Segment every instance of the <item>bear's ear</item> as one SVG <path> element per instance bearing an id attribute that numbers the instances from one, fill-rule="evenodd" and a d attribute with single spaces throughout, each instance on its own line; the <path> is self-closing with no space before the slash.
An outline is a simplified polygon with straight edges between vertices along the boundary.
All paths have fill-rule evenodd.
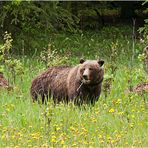
<path id="1" fill-rule="evenodd" d="M 84 59 L 80 59 L 80 63 L 82 64 L 86 61 Z"/>
<path id="2" fill-rule="evenodd" d="M 104 60 L 98 60 L 98 63 L 101 67 L 104 63 Z"/>

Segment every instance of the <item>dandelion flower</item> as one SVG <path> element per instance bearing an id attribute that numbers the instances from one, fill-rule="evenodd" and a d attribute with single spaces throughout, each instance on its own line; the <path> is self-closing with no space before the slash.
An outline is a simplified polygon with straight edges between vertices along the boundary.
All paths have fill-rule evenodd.
<path id="1" fill-rule="evenodd" d="M 109 113 L 114 113 L 115 111 L 112 107 L 109 111 Z"/>

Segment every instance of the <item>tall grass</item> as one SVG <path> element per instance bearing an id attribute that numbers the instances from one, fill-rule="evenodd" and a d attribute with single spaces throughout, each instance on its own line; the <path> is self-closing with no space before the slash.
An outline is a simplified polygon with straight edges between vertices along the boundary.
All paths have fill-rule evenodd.
<path id="1" fill-rule="evenodd" d="M 68 58 L 70 64 L 77 64 L 79 57 L 83 55 L 86 58 L 91 58 L 93 59 L 98 56 L 102 57 L 106 60 L 105 69 L 105 76 L 112 74 L 109 65 L 114 64 L 118 67 L 113 77 L 113 80 L 110 92 L 105 98 L 105 93 L 103 90 L 99 101 L 93 106 L 85 105 L 81 107 L 75 106 L 71 103 L 67 105 L 61 103 L 54 106 L 51 99 L 46 106 L 36 103 L 32 103 L 29 91 L 32 79 L 35 76 L 45 69 L 44 63 L 43 63 L 38 56 L 33 59 L 27 57 L 23 59 L 24 71 L 25 73 L 22 80 L 18 77 L 15 85 L 12 91 L 7 91 L 0 88 L 0 147 L 117 147 L 129 147 L 133 146 L 138 147 L 148 147 L 147 117 L 147 91 L 140 94 L 133 93 L 128 91 L 129 86 L 128 81 L 132 75 L 132 86 L 147 81 L 148 76 L 144 72 L 140 63 L 134 60 L 133 68 L 129 70 L 130 58 L 132 43 L 132 39 L 126 39 L 122 30 L 105 28 L 102 31 L 94 34 L 92 32 L 79 35 L 71 35 L 67 37 L 60 35 L 56 36 L 55 41 L 55 48 L 61 48 L 62 52 L 68 53 L 71 52 L 72 56 Z M 113 63 L 109 56 L 113 48 L 117 50 L 117 54 L 115 53 L 116 58 Z M 140 44 L 136 42 L 136 49 L 140 48 Z"/>

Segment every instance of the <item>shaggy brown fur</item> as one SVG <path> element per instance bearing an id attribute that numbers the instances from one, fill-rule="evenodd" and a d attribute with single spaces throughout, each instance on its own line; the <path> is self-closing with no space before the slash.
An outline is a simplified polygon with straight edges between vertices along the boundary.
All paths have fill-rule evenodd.
<path id="1" fill-rule="evenodd" d="M 34 101 L 37 101 L 38 97 L 41 97 L 42 98 L 42 102 L 46 101 L 44 100 L 49 98 L 48 97 L 48 96 L 51 91 L 50 90 L 50 86 L 48 85 L 52 84 L 52 82 L 57 75 L 60 70 L 61 72 L 61 70 L 66 68 L 70 66 L 54 66 L 56 67 L 51 67 L 47 69 L 48 70 L 42 73 L 38 76 L 34 78 L 31 85 L 30 92 L 31 95 L 34 103 Z M 52 85 L 51 86 L 52 88 Z"/>
<path id="2" fill-rule="evenodd" d="M 48 95 L 52 96 L 55 103 L 62 101 L 67 102 L 72 101 L 77 104 L 87 103 L 91 103 L 92 104 L 96 101 L 97 101 L 99 97 L 101 92 L 101 88 L 104 74 L 104 72 L 101 66 L 104 64 L 104 61 L 87 60 L 88 61 L 81 60 L 79 65 L 73 67 L 65 66 L 50 67 L 48 70 L 37 77 L 33 80 L 31 88 L 31 94 L 33 98 L 33 100 L 37 100 L 38 94 L 41 95 L 43 102 L 45 96 L 48 97 Z"/>

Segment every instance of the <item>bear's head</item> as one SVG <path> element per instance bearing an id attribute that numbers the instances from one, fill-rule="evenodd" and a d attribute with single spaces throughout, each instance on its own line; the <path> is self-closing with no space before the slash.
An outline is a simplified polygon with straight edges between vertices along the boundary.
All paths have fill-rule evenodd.
<path id="1" fill-rule="evenodd" d="M 104 61 L 102 60 L 86 60 L 86 61 L 82 59 L 81 58 L 80 63 L 79 72 L 80 78 L 83 83 L 83 84 L 90 85 L 96 85 L 102 82 L 104 74 L 104 70 L 103 70 L 102 66 L 104 63 Z"/>

